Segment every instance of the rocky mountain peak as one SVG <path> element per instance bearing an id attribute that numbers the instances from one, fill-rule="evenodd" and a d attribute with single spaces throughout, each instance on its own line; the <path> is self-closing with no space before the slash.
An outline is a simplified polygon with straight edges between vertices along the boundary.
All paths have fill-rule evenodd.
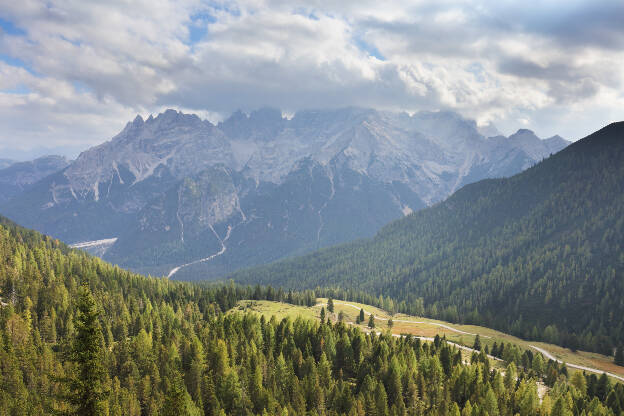
<path id="1" fill-rule="evenodd" d="M 223 122 L 219 123 L 218 127 L 228 135 L 231 139 L 259 141 L 273 141 L 283 128 L 287 120 L 282 117 L 281 111 L 276 109 L 267 107 L 252 112 L 248 115 L 239 110 L 234 113 L 227 119 Z"/>
<path id="2" fill-rule="evenodd" d="M 537 137 L 533 131 L 529 129 L 521 128 L 522 129 L 518 129 L 516 133 L 515 133 L 508 138 L 513 139 L 518 139 L 530 137 L 533 138 L 533 137 L 537 138 Z"/>

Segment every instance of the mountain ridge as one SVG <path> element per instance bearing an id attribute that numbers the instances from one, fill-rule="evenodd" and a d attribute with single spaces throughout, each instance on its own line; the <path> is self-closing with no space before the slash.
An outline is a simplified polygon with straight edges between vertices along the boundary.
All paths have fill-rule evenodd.
<path id="1" fill-rule="evenodd" d="M 40 180 L 50 175 L 63 169 L 71 163 L 65 156 L 51 155 L 37 158 L 31 161 L 21 162 L 12 162 L 6 167 L 0 170 L 0 203 L 7 201 L 28 189 L 34 184 Z"/>
<path id="2" fill-rule="evenodd" d="M 262 109 L 246 114 L 239 112 L 217 125 L 171 109 L 146 119 L 138 116 L 110 140 L 84 152 L 64 170 L 45 178 L 24 194 L 2 205 L 1 212 L 23 224 L 63 239 L 69 243 L 118 238 L 105 258 L 144 273 L 165 274 L 181 264 L 211 256 L 213 247 L 219 248 L 228 228 L 234 228 L 230 240 L 233 248 L 209 263 L 204 262 L 192 275 L 216 276 L 233 268 L 252 265 L 248 259 L 261 263 L 325 246 L 372 235 L 385 223 L 436 202 L 466 183 L 486 177 L 506 176 L 527 168 L 552 152 L 547 143 L 534 136 L 525 140 L 487 139 L 479 133 L 476 123 L 451 112 L 392 113 L 362 108 L 345 108 L 336 110 L 305 110 L 286 118 L 277 109 Z M 202 203 L 188 196 L 200 196 L 203 192 L 189 193 L 183 206 L 180 199 L 162 197 L 175 189 L 181 190 L 185 179 L 208 190 L 211 185 L 202 174 L 220 166 L 232 172 L 231 185 L 240 209 L 225 211 L 208 222 L 178 214 L 189 209 L 200 217 L 204 211 L 191 205 Z M 193 244 L 180 238 L 180 221 L 198 225 L 197 235 L 206 236 Z M 216 211 L 228 205 L 227 201 L 208 198 Z M 153 241 L 153 246 L 139 250 L 133 240 Z M 175 260 L 165 254 L 171 250 L 180 254 Z M 160 207 L 160 214 L 149 207 Z"/>

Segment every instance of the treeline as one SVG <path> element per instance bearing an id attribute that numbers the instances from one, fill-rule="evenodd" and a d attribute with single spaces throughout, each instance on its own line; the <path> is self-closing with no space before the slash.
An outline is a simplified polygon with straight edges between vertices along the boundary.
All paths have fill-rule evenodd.
<path id="1" fill-rule="evenodd" d="M 540 401 L 536 382 L 540 376 L 510 362 L 504 373 L 493 369 L 483 354 L 475 356 L 470 364 L 463 363 L 461 352 L 438 337 L 433 343 L 423 343 L 417 338 L 370 334 L 344 324 L 299 319 L 269 320 L 250 314 L 222 313 L 243 297 L 291 297 L 292 301 L 311 302 L 314 294 L 234 286 L 202 286 L 138 276 L 66 247 L 57 241 L 5 224 L 0 230 L 0 415 L 84 414 L 95 415 L 447 415 L 617 415 L 619 393 L 591 397 L 559 371 L 549 394 Z"/>
<path id="2" fill-rule="evenodd" d="M 235 273 L 230 277 L 239 282 L 298 288 L 332 287 L 343 296 L 402 312 L 457 322 L 488 326 L 519 336 L 612 355 L 615 347 L 624 343 L 624 242 L 624 123 L 616 123 L 580 141 L 522 173 L 508 179 L 488 180 L 466 186 L 445 201 L 390 224 L 380 231 L 373 239 L 321 250 L 309 255 Z"/>

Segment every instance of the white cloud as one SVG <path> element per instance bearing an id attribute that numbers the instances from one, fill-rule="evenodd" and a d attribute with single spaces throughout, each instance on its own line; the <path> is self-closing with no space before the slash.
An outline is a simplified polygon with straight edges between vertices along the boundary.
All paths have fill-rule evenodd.
<path id="1" fill-rule="evenodd" d="M 531 7 L 508 2 L 447 0 L 437 1 L 305 1 L 260 0 L 238 1 L 165 0 L 137 1 L 23 0 L 2 5 L 0 17 L 20 30 L 0 34 L 0 120 L 4 127 L 0 135 L 0 148 L 41 149 L 45 147 L 85 148 L 109 138 L 137 113 L 146 114 L 168 107 L 194 110 L 214 120 L 236 109 L 250 110 L 267 104 L 291 113 L 301 108 L 355 105 L 399 110 L 453 109 L 484 124 L 494 121 L 505 133 L 525 125 L 545 136 L 557 133 L 576 139 L 615 119 L 624 119 L 623 93 L 624 63 L 624 5 L 619 1 L 545 1 Z"/>

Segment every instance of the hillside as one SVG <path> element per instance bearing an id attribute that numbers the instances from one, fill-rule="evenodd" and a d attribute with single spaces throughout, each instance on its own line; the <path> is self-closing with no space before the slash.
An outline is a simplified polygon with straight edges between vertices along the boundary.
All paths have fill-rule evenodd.
<path id="1" fill-rule="evenodd" d="M 0 213 L 19 223 L 73 244 L 102 240 L 113 241 L 110 247 L 99 247 L 97 252 L 106 260 L 138 272 L 184 279 L 220 276 L 239 268 L 262 264 L 372 235 L 389 222 L 439 201 L 463 185 L 484 178 L 508 176 L 517 173 L 569 144 L 558 136 L 543 141 L 527 129 L 508 137 L 499 136 L 487 138 L 479 133 L 476 123 L 451 112 L 392 113 L 360 108 L 334 109 L 299 111 L 291 118 L 283 117 L 280 110 L 262 109 L 246 114 L 238 112 L 217 125 L 193 115 L 172 110 L 144 119 L 138 116 L 111 140 L 85 151 L 65 169 L 47 176 L 10 200 L 0 197 Z"/>
<path id="2" fill-rule="evenodd" d="M 320 319 L 321 309 L 325 309 L 326 320 L 338 321 L 341 316 L 343 321 L 349 325 L 358 325 L 364 331 L 370 331 L 368 324 L 369 315 L 373 313 L 375 325 L 374 331 L 380 332 L 390 331 L 395 337 L 409 335 L 425 340 L 432 340 L 435 336 L 444 337 L 448 342 L 461 346 L 463 354 L 470 358 L 475 343 L 476 335 L 480 336 L 480 343 L 483 349 L 490 354 L 494 351 L 498 351 L 500 344 L 510 347 L 508 353 L 503 356 L 497 353 L 497 357 L 504 358 L 508 361 L 516 360 L 516 365 L 522 365 L 522 356 L 535 354 L 539 350 L 565 363 L 569 371 L 583 371 L 600 375 L 606 371 L 615 382 L 624 382 L 624 367 L 614 364 L 613 357 L 584 351 L 574 351 L 555 345 L 541 342 L 529 341 L 492 329 L 474 325 L 460 325 L 438 320 L 398 313 L 392 314 L 375 306 L 349 301 L 332 300 L 334 312 L 328 312 L 328 298 L 318 298 L 315 306 L 295 305 L 276 301 L 262 300 L 241 300 L 228 313 L 243 311 L 257 313 L 269 318 L 274 315 L 279 319 L 287 317 L 294 319 L 298 317 Z M 365 319 L 358 324 L 357 320 L 360 310 L 364 310 Z M 497 360 L 492 364 L 501 366 L 501 362 Z"/>
<path id="3" fill-rule="evenodd" d="M 206 287 L 143 277 L 114 267 L 35 232 L 24 230 L 0 217 L 0 413 L 12 415 L 77 414 L 102 415 L 199 415 L 372 414 L 381 415 L 486 413 L 503 415 L 572 412 L 572 407 L 587 414 L 619 415 L 624 389 L 605 377 L 573 375 L 568 382 L 566 369 L 553 362 L 544 363 L 540 355 L 527 356 L 526 368 L 510 363 L 503 372 L 494 369 L 485 354 L 473 354 L 470 364 L 463 362 L 460 351 L 442 339 L 424 343 L 417 339 L 367 334 L 343 324 L 323 324 L 307 319 L 263 319 L 251 314 L 222 314 L 239 300 L 251 298 L 316 303 L 307 295 L 258 288 Z M 536 378 L 541 378 L 553 389 L 538 394 Z"/>
<path id="4" fill-rule="evenodd" d="M 535 339 L 612 354 L 613 347 L 624 342 L 624 301 L 620 294 L 624 292 L 624 149 L 624 123 L 614 123 L 587 137 L 522 173 L 507 179 L 486 180 L 464 187 L 443 202 L 386 226 L 372 239 L 319 251 L 306 256 L 240 272 L 231 276 L 238 281 L 302 288 L 329 286 L 351 291 L 342 295 L 375 301 L 378 295 L 391 299 L 400 311 L 458 322 L 481 324 L 503 330 L 528 339 Z"/>

